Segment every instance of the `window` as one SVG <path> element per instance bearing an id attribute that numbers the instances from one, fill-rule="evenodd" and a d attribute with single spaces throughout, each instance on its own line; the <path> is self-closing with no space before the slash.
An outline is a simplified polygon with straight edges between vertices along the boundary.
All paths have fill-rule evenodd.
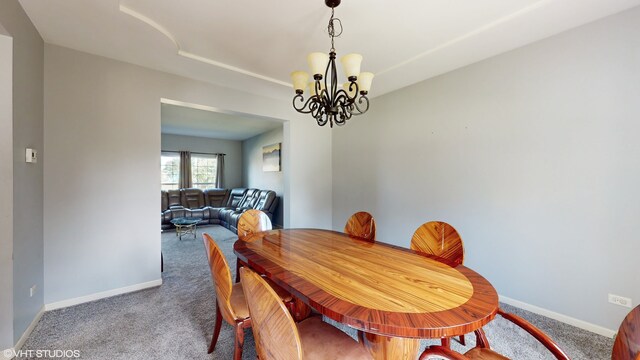
<path id="1" fill-rule="evenodd" d="M 161 153 L 161 189 L 166 190 L 179 189 L 180 160 L 179 153 Z"/>
<path id="2" fill-rule="evenodd" d="M 215 155 L 191 154 L 191 171 L 192 187 L 197 188 L 204 189 L 216 187 L 217 159 Z"/>
<path id="3" fill-rule="evenodd" d="M 216 155 L 198 154 L 191 153 L 191 173 L 192 187 L 203 189 L 212 188 L 216 187 L 217 163 L 217 159 Z M 180 189 L 180 153 L 174 152 L 161 153 L 161 189 L 165 190 Z"/>

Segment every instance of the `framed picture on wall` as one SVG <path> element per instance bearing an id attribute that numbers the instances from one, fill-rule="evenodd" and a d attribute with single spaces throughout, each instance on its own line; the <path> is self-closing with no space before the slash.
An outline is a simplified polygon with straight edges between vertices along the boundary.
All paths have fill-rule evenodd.
<path id="1" fill-rule="evenodd" d="M 281 159 L 280 155 L 281 151 L 281 143 L 278 143 L 269 145 L 263 147 L 263 172 L 277 172 L 281 171 Z"/>

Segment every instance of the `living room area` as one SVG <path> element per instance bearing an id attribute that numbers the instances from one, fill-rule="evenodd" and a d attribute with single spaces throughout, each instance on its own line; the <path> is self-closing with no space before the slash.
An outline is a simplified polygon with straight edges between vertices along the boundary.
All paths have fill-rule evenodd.
<path id="1" fill-rule="evenodd" d="M 268 119 L 257 119 L 248 115 L 218 112 L 200 105 L 182 104 L 165 99 L 161 105 L 161 209 L 162 213 L 161 226 L 163 230 L 174 229 L 176 220 L 186 219 L 196 225 L 219 224 L 236 233 L 238 217 L 247 209 L 256 209 L 264 212 L 275 228 L 282 228 L 284 223 L 284 186 L 288 173 L 282 166 L 282 151 L 284 140 L 283 121 Z M 182 225 L 188 229 L 190 225 Z"/>

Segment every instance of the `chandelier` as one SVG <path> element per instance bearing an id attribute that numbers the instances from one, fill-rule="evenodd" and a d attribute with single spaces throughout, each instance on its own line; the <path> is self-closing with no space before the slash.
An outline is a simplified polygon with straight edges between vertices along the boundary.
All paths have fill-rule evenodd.
<path id="1" fill-rule="evenodd" d="M 362 56 L 358 54 L 349 54 L 342 57 L 341 61 L 347 80 L 343 85 L 339 85 L 336 64 L 336 54 L 334 46 L 334 39 L 342 34 L 342 25 L 340 19 L 334 17 L 334 9 L 340 4 L 341 0 L 325 0 L 325 4 L 332 9 L 328 25 L 328 33 L 331 39 L 331 48 L 328 54 L 320 52 L 315 52 L 308 55 L 307 60 L 314 80 L 309 83 L 309 73 L 302 71 L 294 71 L 291 76 L 296 95 L 293 99 L 293 106 L 296 111 L 313 116 L 321 127 L 329 122 L 331 128 L 335 124 L 341 126 L 354 115 L 361 115 L 369 109 L 369 101 L 367 97 L 374 74 L 369 72 L 360 72 Z M 304 92 L 308 88 L 310 95 L 305 103 Z"/>

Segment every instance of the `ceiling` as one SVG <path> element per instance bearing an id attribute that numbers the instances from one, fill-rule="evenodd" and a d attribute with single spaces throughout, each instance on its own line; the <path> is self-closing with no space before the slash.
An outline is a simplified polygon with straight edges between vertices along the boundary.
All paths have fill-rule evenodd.
<path id="1" fill-rule="evenodd" d="M 330 12 L 322 0 L 281 0 L 277 1 L 247 0 L 20 0 L 23 7 L 46 42 L 132 63 L 151 68 L 274 98 L 289 99 L 294 95 L 288 80 L 291 71 L 306 68 L 306 54 L 313 51 L 328 52 L 330 46 L 326 28 Z M 371 93 L 374 97 L 507 51 L 640 4 L 639 0 L 345 0 L 336 10 L 336 16 L 342 20 L 345 33 L 335 41 L 338 56 L 353 52 L 364 54 L 363 70 L 376 73 Z"/>
<path id="2" fill-rule="evenodd" d="M 236 140 L 245 140 L 262 133 L 278 128 L 282 128 L 283 123 L 279 121 L 262 118 L 251 117 L 234 114 L 228 114 L 214 111 L 178 105 L 163 103 L 161 105 L 161 132 L 164 134 L 170 134 L 203 137 L 219 139 Z"/>

